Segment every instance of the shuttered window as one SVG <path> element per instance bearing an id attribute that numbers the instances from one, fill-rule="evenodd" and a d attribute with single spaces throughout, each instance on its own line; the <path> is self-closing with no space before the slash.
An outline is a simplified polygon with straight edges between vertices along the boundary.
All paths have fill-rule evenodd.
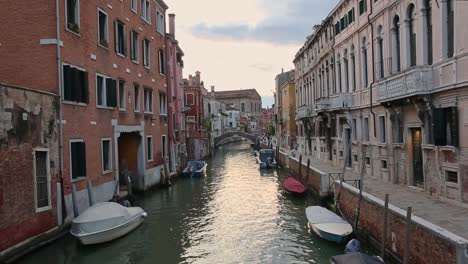
<path id="1" fill-rule="evenodd" d="M 81 177 L 86 177 L 86 150 L 85 143 L 82 141 L 71 141 L 70 144 L 70 156 L 71 174 L 71 178 L 74 179 Z"/>
<path id="2" fill-rule="evenodd" d="M 63 100 L 66 101 L 79 103 L 83 103 L 88 104 L 88 72 L 79 69 L 70 65 L 63 65 Z"/>
<path id="3" fill-rule="evenodd" d="M 36 150 L 34 153 L 34 158 L 35 158 L 34 162 L 35 176 L 36 198 L 36 208 L 38 209 L 48 207 L 50 206 L 50 182 L 48 160 L 49 160 L 48 155 L 48 151 L 40 151 Z"/>
<path id="4" fill-rule="evenodd" d="M 434 140 L 435 146 L 453 146 L 457 147 L 459 142 L 458 119 L 458 112 L 456 107 L 449 107 L 447 108 L 437 108 L 433 109 Z"/>
<path id="5" fill-rule="evenodd" d="M 115 20 L 114 24 L 115 30 L 114 28 L 115 45 L 115 49 L 117 53 L 123 56 L 127 56 L 126 34 L 125 29 L 125 24 L 119 20 Z"/>
<path id="6" fill-rule="evenodd" d="M 100 75 L 96 75 L 96 86 L 97 100 L 97 104 L 98 106 L 107 107 L 116 107 L 117 105 L 117 91 L 116 93 L 117 85 L 117 81 L 107 77 Z"/>

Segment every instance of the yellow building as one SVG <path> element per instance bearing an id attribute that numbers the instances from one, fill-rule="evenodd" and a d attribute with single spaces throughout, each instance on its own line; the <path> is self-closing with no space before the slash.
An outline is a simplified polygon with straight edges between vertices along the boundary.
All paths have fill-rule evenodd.
<path id="1" fill-rule="evenodd" d="M 291 149 L 295 147 L 296 143 L 296 125 L 295 114 L 296 108 L 295 97 L 296 99 L 295 90 L 294 75 L 294 71 L 292 71 L 291 78 L 280 88 L 279 101 L 281 103 L 278 110 L 279 116 L 279 129 L 277 137 L 279 140 L 279 144 L 282 149 Z"/>

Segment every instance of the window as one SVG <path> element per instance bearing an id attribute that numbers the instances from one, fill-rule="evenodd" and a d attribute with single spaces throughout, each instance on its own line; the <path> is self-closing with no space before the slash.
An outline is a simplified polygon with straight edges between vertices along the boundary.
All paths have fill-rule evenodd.
<path id="1" fill-rule="evenodd" d="M 117 96 L 116 89 L 116 80 L 97 74 L 96 77 L 96 91 L 97 95 L 96 96 L 97 104 L 98 106 L 107 107 L 115 107 L 117 106 L 116 97 Z"/>
<path id="2" fill-rule="evenodd" d="M 340 32 L 340 21 L 337 21 L 335 24 L 335 35 L 338 35 Z"/>
<path id="3" fill-rule="evenodd" d="M 117 53 L 123 56 L 126 56 L 127 50 L 126 45 L 125 28 L 125 24 L 118 20 L 116 20 L 115 23 L 115 30 L 114 34 L 115 38 L 115 49 Z"/>
<path id="4" fill-rule="evenodd" d="M 387 165 L 387 160 L 381 160 L 381 169 L 385 169 L 384 170 L 388 168 Z"/>
<path id="5" fill-rule="evenodd" d="M 158 32 L 163 35 L 165 34 L 165 16 L 158 11 L 156 12 L 157 16 L 157 32 Z"/>
<path id="6" fill-rule="evenodd" d="M 76 33 L 80 33 L 80 19 L 79 4 L 79 0 L 66 0 L 66 11 L 67 9 L 66 16 L 67 23 L 66 25 L 67 29 Z"/>
<path id="7" fill-rule="evenodd" d="M 446 170 L 445 172 L 446 176 L 446 181 L 449 182 L 454 183 L 458 183 L 458 173 L 454 171 L 450 171 Z"/>
<path id="8" fill-rule="evenodd" d="M 167 95 L 164 93 L 159 93 L 159 114 L 162 115 L 167 115 Z"/>
<path id="9" fill-rule="evenodd" d="M 137 13 L 137 0 L 131 0 L 131 10 L 136 13 Z"/>
<path id="10" fill-rule="evenodd" d="M 209 102 L 207 106 L 208 108 L 208 113 L 211 113 L 211 105 Z"/>
<path id="11" fill-rule="evenodd" d="M 194 94 L 186 94 L 186 105 L 194 105 Z"/>
<path id="12" fill-rule="evenodd" d="M 153 140 L 152 136 L 148 136 L 147 139 L 147 160 L 148 162 L 153 161 Z"/>
<path id="13" fill-rule="evenodd" d="M 148 0 L 141 0 L 141 16 L 146 22 L 151 23 L 151 22 L 150 13 L 151 15 L 150 1 Z"/>
<path id="14" fill-rule="evenodd" d="M 64 101 L 83 103 L 88 104 L 88 74 L 86 71 L 82 70 L 70 65 L 63 65 L 63 95 Z"/>
<path id="15" fill-rule="evenodd" d="M 353 118 L 352 121 L 352 138 L 353 140 L 357 140 L 357 122 L 356 118 Z"/>
<path id="16" fill-rule="evenodd" d="M 403 143 L 403 132 L 404 130 L 403 121 L 399 115 L 397 113 L 394 118 L 392 118 L 393 137 L 394 144 L 395 143 Z"/>
<path id="17" fill-rule="evenodd" d="M 149 88 L 145 88 L 144 91 L 144 112 L 147 113 L 152 113 L 153 111 L 153 94 L 151 89 Z"/>
<path id="18" fill-rule="evenodd" d="M 392 37 L 392 45 L 396 45 L 396 48 L 392 49 L 392 72 L 394 73 L 399 72 L 401 68 L 400 49 L 400 34 L 399 21 L 399 17 L 395 16 L 393 20 Z"/>
<path id="19" fill-rule="evenodd" d="M 139 61 L 139 52 L 138 37 L 138 33 L 132 30 L 130 34 L 130 38 L 131 38 L 130 42 L 131 56 L 131 60 L 136 63 L 140 62 Z"/>
<path id="20" fill-rule="evenodd" d="M 352 90 L 355 91 L 356 89 L 356 69 L 355 56 L 354 45 L 351 45 L 351 76 Z"/>
<path id="21" fill-rule="evenodd" d="M 368 86 L 368 67 L 367 63 L 368 61 L 366 42 L 366 38 L 364 36 L 362 43 L 362 66 L 363 84 L 364 88 L 367 88 Z"/>
<path id="22" fill-rule="evenodd" d="M 383 30 L 381 25 L 378 26 L 377 35 L 377 61 L 378 79 L 380 80 L 384 78 L 384 72 L 383 51 L 383 34 L 382 30 Z"/>
<path id="23" fill-rule="evenodd" d="M 386 123 L 385 116 L 379 116 L 379 143 L 386 143 Z"/>
<path id="24" fill-rule="evenodd" d="M 363 137 L 363 141 L 368 142 L 369 140 L 369 119 L 368 117 L 364 117 L 363 120 L 363 132 L 362 130 Z"/>
<path id="25" fill-rule="evenodd" d="M 367 11 L 367 0 L 363 0 L 359 1 L 359 14 L 361 15 Z"/>
<path id="26" fill-rule="evenodd" d="M 139 112 L 140 111 L 139 98 L 139 87 L 136 83 L 134 86 L 134 110 L 135 112 Z"/>
<path id="27" fill-rule="evenodd" d="M 125 86 L 125 81 L 119 79 L 118 86 L 119 92 L 118 90 L 119 96 L 119 110 L 125 111 L 126 109 L 126 103 Z"/>
<path id="28" fill-rule="evenodd" d="M 449 58 L 453 57 L 454 53 L 454 5 L 454 1 L 456 0 L 448 0 L 444 2 L 446 3 L 441 3 L 447 5 L 447 9 L 446 7 L 447 12 L 446 17 L 447 15 L 447 20 L 446 24 L 447 28 L 447 57 Z"/>
<path id="29" fill-rule="evenodd" d="M 366 157 L 365 159 L 366 165 L 370 165 L 370 157 Z"/>
<path id="30" fill-rule="evenodd" d="M 108 15 L 103 11 L 99 9 L 98 10 L 98 45 L 102 46 L 107 48 L 109 43 L 108 30 Z"/>
<path id="31" fill-rule="evenodd" d="M 356 162 L 358 161 L 358 155 L 354 154 L 353 155 L 353 161 Z"/>
<path id="32" fill-rule="evenodd" d="M 407 33 L 407 38 L 409 38 L 409 42 L 406 42 L 410 45 L 407 48 L 410 54 L 409 59 L 408 66 L 415 66 L 416 64 L 416 49 L 417 45 L 416 40 L 416 34 L 417 26 L 416 22 L 417 16 L 416 9 L 413 3 L 408 6 L 407 15 L 408 22 Z"/>
<path id="33" fill-rule="evenodd" d="M 146 68 L 150 68 L 150 44 L 149 40 L 145 39 L 143 41 L 143 63 Z"/>
<path id="34" fill-rule="evenodd" d="M 422 16 L 423 20 L 423 22 L 426 26 L 426 32 L 423 32 L 424 40 L 427 44 L 427 54 L 425 54 L 425 61 L 428 65 L 432 65 L 433 61 L 432 34 L 432 5 L 430 0 L 424 0 L 424 6 L 423 13 L 426 14 Z"/>
<path id="35" fill-rule="evenodd" d="M 111 139 L 102 139 L 101 142 L 101 147 L 102 167 L 102 172 L 103 174 L 112 172 L 112 162 L 111 143 Z"/>
<path id="36" fill-rule="evenodd" d="M 160 49 L 158 52 L 159 64 L 159 73 L 164 75 L 165 73 L 165 57 L 164 50 Z"/>
<path id="37" fill-rule="evenodd" d="M 245 112 L 245 104 L 243 103 L 241 103 L 241 112 Z"/>
<path id="38" fill-rule="evenodd" d="M 352 9 L 348 11 L 348 24 L 350 24 L 354 22 L 355 21 L 354 12 L 354 8 L 352 8 Z"/>
<path id="39" fill-rule="evenodd" d="M 40 211 L 41 209 L 45 210 L 49 209 L 51 205 L 50 188 L 50 175 L 49 158 L 49 154 L 48 150 L 38 150 L 40 149 L 34 151 L 34 159 L 35 187 L 36 209 Z"/>
<path id="40" fill-rule="evenodd" d="M 86 177 L 86 152 L 85 143 L 81 140 L 71 140 L 70 143 L 70 159 L 71 177 L 72 179 L 76 179 L 82 177 Z"/>
<path id="41" fill-rule="evenodd" d="M 440 146 L 453 146 L 457 147 L 459 139 L 458 118 L 458 114 L 457 107 L 449 107 L 447 108 L 437 108 L 433 109 L 433 113 L 434 135 L 435 145 Z"/>
<path id="42" fill-rule="evenodd" d="M 166 135 L 162 135 L 162 155 L 164 159 L 166 156 L 167 151 L 166 142 Z"/>

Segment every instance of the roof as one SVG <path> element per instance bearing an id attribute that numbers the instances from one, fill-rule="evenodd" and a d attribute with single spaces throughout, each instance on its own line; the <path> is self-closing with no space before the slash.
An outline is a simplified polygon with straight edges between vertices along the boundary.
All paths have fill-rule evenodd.
<path id="1" fill-rule="evenodd" d="M 250 98 L 255 97 L 259 99 L 261 99 L 260 95 L 259 94 L 256 90 L 257 89 L 244 89 L 242 90 L 234 90 L 222 91 L 218 91 L 214 92 L 214 95 L 215 99 L 222 99 L 241 98 Z"/>

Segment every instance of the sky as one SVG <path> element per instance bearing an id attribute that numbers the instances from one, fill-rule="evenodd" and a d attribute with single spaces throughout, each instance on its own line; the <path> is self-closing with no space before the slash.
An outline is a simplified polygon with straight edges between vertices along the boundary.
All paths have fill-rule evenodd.
<path id="1" fill-rule="evenodd" d="M 184 53 L 184 78 L 198 70 L 207 88 L 214 84 L 216 91 L 256 88 L 262 98 L 264 107 L 273 103 L 274 78 L 282 70 L 287 71 L 294 68 L 293 61 L 295 54 L 303 44 L 307 36 L 312 33 L 313 25 L 318 24 L 324 19 L 336 4 L 338 0 L 238 0 L 234 1 L 222 0 L 164 0 L 169 7 L 167 14 L 172 13 L 176 14 L 175 21 L 176 27 L 175 34 Z"/>

